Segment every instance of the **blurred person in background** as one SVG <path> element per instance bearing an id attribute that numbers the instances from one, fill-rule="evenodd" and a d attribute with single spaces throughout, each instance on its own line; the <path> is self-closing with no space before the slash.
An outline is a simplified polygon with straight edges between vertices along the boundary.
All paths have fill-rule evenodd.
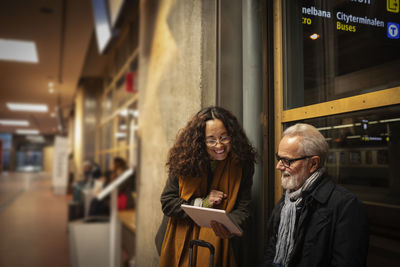
<path id="1" fill-rule="evenodd" d="M 92 188 L 95 180 L 100 178 L 102 174 L 99 165 L 91 161 L 85 161 L 83 164 L 83 179 L 74 183 L 73 188 L 73 201 L 75 202 L 79 202 L 83 201 L 82 198 L 82 190 Z"/>
<path id="2" fill-rule="evenodd" d="M 128 169 L 126 162 L 123 158 L 119 157 L 115 157 L 112 162 L 110 170 L 105 177 L 102 177 L 96 181 L 91 194 L 95 197 L 101 192 L 101 190 L 114 181 L 122 174 Z M 135 174 L 132 174 L 128 179 L 118 186 L 118 210 L 130 208 L 134 206 L 132 193 L 135 191 Z M 106 199 L 100 200 L 94 197 L 90 205 L 89 215 L 93 216 L 102 215 L 109 215 L 110 209 L 110 202 L 109 197 L 104 198 Z"/>

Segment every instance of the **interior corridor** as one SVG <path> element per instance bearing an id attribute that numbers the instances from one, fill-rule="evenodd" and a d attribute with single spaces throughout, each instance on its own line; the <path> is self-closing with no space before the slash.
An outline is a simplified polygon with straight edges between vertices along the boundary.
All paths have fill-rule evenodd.
<path id="1" fill-rule="evenodd" d="M 0 266 L 5 267 L 28 266 L 36 267 L 59 266 L 57 267 L 70 266 L 67 226 L 67 211 L 68 203 L 71 199 L 70 195 L 62 196 L 54 195 L 52 191 L 52 181 L 50 175 L 43 173 L 10 173 L 5 172 L 0 174 Z"/>

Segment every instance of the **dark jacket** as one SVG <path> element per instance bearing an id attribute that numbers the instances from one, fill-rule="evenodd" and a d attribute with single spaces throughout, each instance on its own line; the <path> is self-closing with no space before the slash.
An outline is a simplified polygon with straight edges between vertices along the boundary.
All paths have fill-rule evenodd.
<path id="1" fill-rule="evenodd" d="M 254 173 L 254 164 L 250 164 L 242 168 L 242 179 L 235 206 L 229 215 L 234 222 L 242 228 L 243 232 L 243 237 L 232 237 L 232 244 L 236 260 L 238 266 L 247 266 L 248 256 L 249 251 L 244 244 L 243 240 L 247 240 L 249 238 L 246 231 L 250 223 L 250 219 L 252 214 L 251 195 L 251 188 L 253 180 L 252 178 Z M 191 199 L 187 203 L 183 199 L 179 198 L 179 189 L 178 178 L 171 176 L 168 179 L 161 196 L 161 203 L 164 214 L 169 217 L 175 217 L 190 220 L 186 213 L 180 208 L 181 204 L 188 204 L 193 205 L 195 199 Z M 155 240 L 159 251 L 161 248 L 161 242 Z M 209 171 L 208 180 L 212 179 L 213 174 Z M 158 239 L 165 234 L 163 233 L 158 234 Z M 163 220 L 166 225 L 167 221 Z M 159 228 L 163 228 L 162 224 Z M 163 232 L 165 232 L 164 228 Z"/>
<path id="2" fill-rule="evenodd" d="M 294 248 L 290 256 L 289 266 L 305 266 L 309 267 L 318 266 L 324 267 L 333 266 L 348 266 L 350 267 L 365 266 L 369 241 L 369 235 L 367 217 L 365 209 L 359 200 L 350 192 L 344 188 L 336 184 L 329 178 L 327 174 L 323 174 L 310 188 L 303 193 L 303 200 L 297 213 L 296 220 Z M 265 256 L 264 266 L 271 266 L 275 255 L 277 237 L 280 219 L 280 215 L 284 202 L 284 197 L 282 197 L 273 210 L 269 225 L 269 242 Z"/>

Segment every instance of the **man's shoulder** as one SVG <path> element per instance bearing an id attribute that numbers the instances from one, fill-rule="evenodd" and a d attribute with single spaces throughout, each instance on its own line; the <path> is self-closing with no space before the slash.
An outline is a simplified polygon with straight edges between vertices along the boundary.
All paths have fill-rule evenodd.
<path id="1" fill-rule="evenodd" d="M 354 194 L 350 191 L 344 187 L 340 185 L 335 183 L 327 173 L 325 173 L 323 179 L 324 177 L 324 181 L 318 189 L 324 191 L 324 194 L 329 194 L 328 201 L 331 202 L 340 202 L 344 201 L 357 200 L 358 202 L 358 199 L 355 194 Z"/>

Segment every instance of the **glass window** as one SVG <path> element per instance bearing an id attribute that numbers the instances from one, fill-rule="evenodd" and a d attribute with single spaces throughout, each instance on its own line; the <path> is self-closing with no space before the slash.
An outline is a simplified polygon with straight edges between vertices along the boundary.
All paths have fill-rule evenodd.
<path id="1" fill-rule="evenodd" d="M 2 153 L 2 169 L 5 170 L 9 170 L 10 166 L 10 159 L 11 153 L 10 153 L 12 146 L 12 134 L 4 133 L 0 133 L 0 137 L 2 144 L 0 153 Z M 1 165 L 1 161 L 0 163 Z M 1 170 L 1 166 L 0 168 Z"/>
<path id="2" fill-rule="evenodd" d="M 356 194 L 361 200 L 394 205 L 400 205 L 400 178 L 397 167 L 400 166 L 400 105 L 393 106 L 326 117 L 309 119 L 300 121 L 311 124 L 318 128 L 325 137 L 330 146 L 330 153 L 327 160 L 326 167 L 328 172 L 336 182 L 346 187 Z M 285 128 L 297 122 L 283 124 Z"/>
<path id="3" fill-rule="evenodd" d="M 4 169 L 2 170 L 10 170 L 10 158 L 11 154 L 9 150 L 3 150 L 3 156 L 2 154 L 3 159 L 1 160 L 3 160 L 2 164 L 3 164 L 2 168 Z"/>
<path id="4" fill-rule="evenodd" d="M 12 144 L 12 134 L 2 133 L 0 133 L 0 138 L 2 141 L 2 149 L 5 150 L 11 150 Z"/>
<path id="5" fill-rule="evenodd" d="M 25 171 L 29 172 L 34 171 L 41 171 L 42 169 L 42 151 L 21 150 L 16 152 L 16 170 L 19 171 Z"/>
<path id="6" fill-rule="evenodd" d="M 400 15 L 398 6 L 392 5 L 393 1 L 351 0 L 346 1 L 338 0 L 304 0 L 302 1 L 285 1 L 286 18 L 284 22 L 286 51 L 285 52 L 285 83 L 284 108 L 289 109 L 385 89 L 392 88 L 400 85 L 400 44 L 399 33 Z"/>

